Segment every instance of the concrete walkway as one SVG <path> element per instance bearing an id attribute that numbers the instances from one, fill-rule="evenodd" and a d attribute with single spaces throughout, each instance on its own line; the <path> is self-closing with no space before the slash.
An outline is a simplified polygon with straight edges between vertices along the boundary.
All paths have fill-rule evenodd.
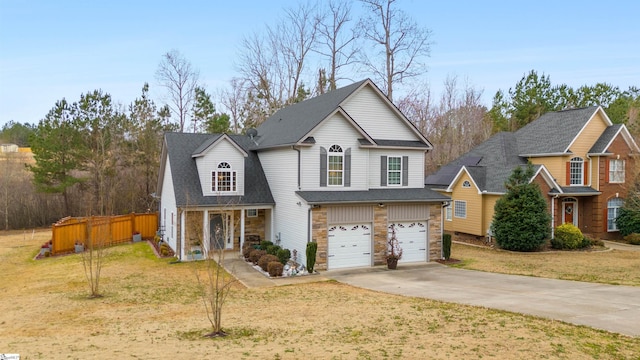
<path id="1" fill-rule="evenodd" d="M 254 288 L 280 286 L 304 283 L 312 282 L 325 281 L 330 280 L 321 274 L 317 274 L 304 276 L 290 277 L 270 278 L 264 275 L 259 271 L 253 268 L 253 266 L 245 261 L 237 252 L 228 252 L 225 256 L 225 262 L 224 266 L 227 272 L 231 273 L 244 285 L 249 288 Z"/>
<path id="2" fill-rule="evenodd" d="M 232 273 L 247 287 L 268 287 L 322 281 L 331 279 L 354 286 L 377 291 L 407 296 L 420 297 L 448 302 L 472 305 L 549 318 L 632 336 L 640 336 L 640 287 L 621 286 L 491 273 L 453 268 L 436 263 L 413 265 L 399 265 L 397 270 L 389 270 L 384 266 L 343 270 L 324 271 L 317 275 L 270 279 L 256 270 L 236 253 L 229 253 L 225 260 L 225 268 Z"/>
<path id="3" fill-rule="evenodd" d="M 622 243 L 611 241 L 603 241 L 606 247 L 607 247 L 611 249 L 629 251 L 640 251 L 640 245 L 633 245 Z"/>

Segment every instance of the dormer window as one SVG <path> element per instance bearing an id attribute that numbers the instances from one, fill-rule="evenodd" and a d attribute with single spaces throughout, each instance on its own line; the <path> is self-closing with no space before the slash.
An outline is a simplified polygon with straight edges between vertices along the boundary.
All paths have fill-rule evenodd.
<path id="1" fill-rule="evenodd" d="M 329 148 L 328 155 L 328 186 L 343 186 L 343 180 L 344 166 L 343 168 L 344 160 L 344 156 L 343 149 L 338 145 L 333 145 Z"/>
<path id="2" fill-rule="evenodd" d="M 583 169 L 584 162 L 582 158 L 578 157 L 575 157 L 570 160 L 570 169 L 569 173 L 570 179 L 570 185 L 583 185 L 584 174 Z"/>
<path id="3" fill-rule="evenodd" d="M 212 173 L 212 192 L 236 192 L 236 172 L 232 170 L 232 168 L 230 164 L 226 162 L 222 162 L 217 165 L 217 170 Z"/>

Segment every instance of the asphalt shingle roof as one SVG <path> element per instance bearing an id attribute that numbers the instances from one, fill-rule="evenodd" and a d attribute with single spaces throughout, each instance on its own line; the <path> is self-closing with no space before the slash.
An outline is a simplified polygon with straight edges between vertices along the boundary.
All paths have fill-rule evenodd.
<path id="1" fill-rule="evenodd" d="M 442 167 L 436 172 L 425 178 L 425 184 L 430 187 L 439 188 L 446 188 L 456 176 L 461 168 L 465 166 L 481 191 L 504 193 L 506 189 L 504 185 L 516 166 L 523 166 L 527 163 L 525 155 L 564 153 L 575 138 L 594 114 L 598 107 L 594 106 L 585 108 L 568 110 L 544 114 L 539 118 L 514 133 L 506 132 L 498 133 L 460 157 Z M 596 143 L 591 152 L 595 150 L 604 151 L 604 147 L 616 133 L 619 126 L 610 126 Z"/>
<path id="2" fill-rule="evenodd" d="M 267 148 L 281 146 L 292 145 L 303 139 L 301 138 L 316 126 L 330 114 L 337 109 L 343 101 L 363 84 L 368 80 L 363 80 L 347 86 L 328 92 L 324 94 L 284 108 L 279 110 L 271 116 L 257 128 L 258 134 L 256 140 L 259 148 Z"/>
<path id="3" fill-rule="evenodd" d="M 614 124 L 608 127 L 603 133 L 590 150 L 589 153 L 594 154 L 601 154 L 606 150 L 606 146 L 610 143 L 618 132 L 622 127 L 622 124 Z"/>
<path id="4" fill-rule="evenodd" d="M 555 112 L 546 113 L 536 120 L 528 124 L 516 132 L 518 144 L 519 155 L 563 153 L 567 150 L 570 144 L 590 119 L 598 107 L 596 106 L 566 110 Z"/>
<path id="5" fill-rule="evenodd" d="M 374 203 L 394 201 L 401 202 L 441 202 L 450 200 L 450 198 L 439 193 L 426 188 L 396 188 L 392 189 L 374 189 L 358 191 L 298 191 L 295 193 L 308 203 L 313 204 L 348 203 Z"/>
<path id="6" fill-rule="evenodd" d="M 196 161 L 192 158 L 193 154 L 204 150 L 204 145 L 212 143 L 222 135 L 218 134 L 166 133 L 165 137 L 167 153 L 170 163 L 177 206 L 210 206 L 230 204 L 239 205 L 271 205 L 275 204 L 260 162 L 256 153 L 250 149 L 255 145 L 249 137 L 242 135 L 227 135 L 249 154 L 245 159 L 244 196 L 203 196 L 196 165 Z"/>

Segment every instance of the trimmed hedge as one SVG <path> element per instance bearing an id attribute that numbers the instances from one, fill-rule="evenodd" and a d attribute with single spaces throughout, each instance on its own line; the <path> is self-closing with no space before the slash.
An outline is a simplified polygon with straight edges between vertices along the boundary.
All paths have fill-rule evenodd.
<path id="1" fill-rule="evenodd" d="M 279 260 L 283 265 L 287 264 L 287 263 L 291 257 L 291 253 L 289 249 L 279 249 L 275 255 L 277 256 Z"/>
<path id="2" fill-rule="evenodd" d="M 443 256 L 445 260 L 449 260 L 451 253 L 451 246 L 452 242 L 451 235 L 449 234 L 443 234 Z"/>
<path id="3" fill-rule="evenodd" d="M 640 245 L 640 233 L 633 233 L 624 237 L 624 238 L 629 244 L 634 245 Z"/>
<path id="4" fill-rule="evenodd" d="M 577 249 L 582 247 L 584 237 L 581 231 L 577 227 L 570 223 L 566 223 L 556 227 L 555 233 L 555 238 L 551 240 L 552 247 L 559 249 Z"/>
<path id="5" fill-rule="evenodd" d="M 277 252 L 282 248 L 278 245 L 270 245 L 265 249 L 267 253 L 267 254 L 276 255 L 277 255 Z"/>
<path id="6" fill-rule="evenodd" d="M 254 249 L 255 250 L 252 250 L 250 254 L 249 259 L 253 264 L 254 265 L 258 265 L 258 262 L 261 257 L 267 253 L 265 252 L 267 251 Z"/>
<path id="7" fill-rule="evenodd" d="M 309 273 L 313 273 L 316 260 L 317 246 L 317 242 L 308 242 L 306 248 L 306 260 L 307 270 Z"/>
<path id="8" fill-rule="evenodd" d="M 279 262 L 277 256 L 269 254 L 265 254 L 258 260 L 258 264 L 257 264 L 263 271 L 268 272 L 268 264 L 271 262 Z"/>
<path id="9" fill-rule="evenodd" d="M 271 277 L 277 277 L 282 276 L 284 266 L 281 262 L 277 261 L 272 261 L 274 262 L 269 262 L 267 266 L 267 271 Z"/>

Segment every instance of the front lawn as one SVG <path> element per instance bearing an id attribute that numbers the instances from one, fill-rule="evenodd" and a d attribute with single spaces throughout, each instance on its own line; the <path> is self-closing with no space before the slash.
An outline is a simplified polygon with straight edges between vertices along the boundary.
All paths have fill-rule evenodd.
<path id="1" fill-rule="evenodd" d="M 602 283 L 618 285 L 640 286 L 640 251 L 625 251 L 617 250 L 595 251 L 552 251 L 523 253 L 506 251 L 454 243 L 452 246 L 451 257 L 463 261 L 454 266 L 467 269 L 508 274 L 523 275 L 559 279 Z"/>
<path id="2" fill-rule="evenodd" d="M 634 359 L 640 354 L 640 339 L 555 321 L 501 311 L 368 291 L 331 281 L 267 288 L 247 289 L 238 285 L 232 293 L 223 312 L 223 327 L 230 335 L 225 338 L 202 338 L 210 329 L 197 293 L 192 264 L 172 264 L 170 260 L 156 258 L 146 242 L 112 247 L 102 274 L 104 297 L 90 300 L 79 255 L 73 255 L 33 260 L 39 246 L 51 234 L 45 231 L 32 234 L 0 232 L 0 282 L 3 292 L 0 306 L 0 353 L 19 353 L 23 359 L 201 359 L 209 358 L 246 359 L 466 359 L 486 358 L 509 359 Z M 461 256 L 465 250 L 455 246 L 451 256 Z M 476 255 L 489 256 L 494 253 L 474 250 Z"/>

